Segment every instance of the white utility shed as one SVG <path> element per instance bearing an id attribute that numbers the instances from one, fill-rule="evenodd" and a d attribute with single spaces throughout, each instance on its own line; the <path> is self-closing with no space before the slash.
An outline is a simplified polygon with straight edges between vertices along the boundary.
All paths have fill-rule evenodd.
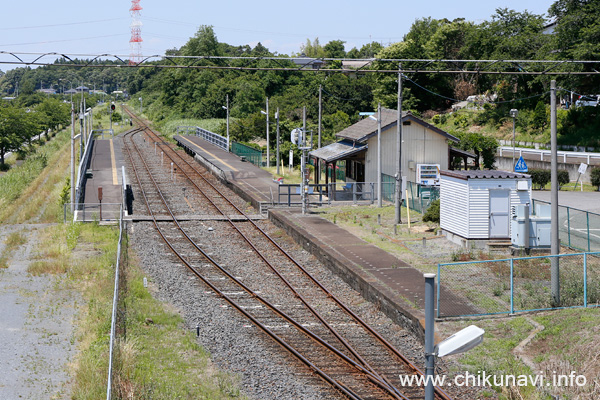
<path id="1" fill-rule="evenodd" d="M 531 179 L 530 175 L 505 171 L 491 170 L 474 170 L 472 171 L 441 171 L 440 188 L 440 226 L 443 231 L 467 239 L 510 239 L 510 234 L 511 207 L 521 204 L 531 203 Z"/>

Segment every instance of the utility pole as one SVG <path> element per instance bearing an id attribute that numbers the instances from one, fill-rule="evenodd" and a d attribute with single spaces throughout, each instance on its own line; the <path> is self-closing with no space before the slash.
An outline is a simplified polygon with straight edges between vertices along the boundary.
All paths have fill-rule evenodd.
<path id="1" fill-rule="evenodd" d="M 319 85 L 319 99 L 318 120 L 318 148 L 321 148 L 321 139 L 322 111 L 322 85 Z"/>
<path id="2" fill-rule="evenodd" d="M 280 139 L 279 118 L 279 107 L 277 107 L 276 114 L 275 113 L 276 123 L 276 174 L 279 175 L 280 173 L 280 146 L 279 148 L 280 143 Z"/>
<path id="3" fill-rule="evenodd" d="M 71 97 L 71 145 L 70 180 L 70 194 L 71 212 L 74 212 L 75 185 L 75 179 L 74 166 L 75 162 L 74 157 L 74 138 L 75 134 L 74 133 L 75 129 L 74 125 L 75 123 L 74 119 L 75 113 L 73 102 Z"/>
<path id="4" fill-rule="evenodd" d="M 267 96 L 266 101 L 266 131 L 267 151 L 266 155 L 267 157 L 267 167 L 271 166 L 270 165 L 270 152 L 269 147 L 270 149 L 269 132 L 269 99 Z"/>
<path id="5" fill-rule="evenodd" d="M 550 92 L 551 98 L 551 151 L 552 155 L 551 160 L 551 255 L 555 256 L 551 258 L 551 284 L 552 302 L 554 307 L 559 307 L 561 303 L 560 298 L 560 275 L 559 259 L 557 256 L 560 252 L 559 224 L 558 200 L 557 143 L 557 121 L 556 98 L 556 81 L 552 79 Z"/>
<path id="6" fill-rule="evenodd" d="M 378 106 L 377 129 L 377 188 L 378 198 L 377 207 L 380 208 L 382 207 L 382 176 L 381 178 L 382 170 L 382 166 L 381 143 L 381 105 L 379 102 Z"/>
<path id="7" fill-rule="evenodd" d="M 230 143 L 229 122 L 229 97 L 227 93 L 226 98 L 226 123 L 227 143 L 227 150 L 229 153 Z"/>
<path id="8" fill-rule="evenodd" d="M 305 153 L 307 148 L 306 147 L 306 105 L 303 108 L 303 123 L 302 134 L 301 155 L 301 194 L 302 210 L 302 214 L 306 214 L 307 210 L 307 198 L 306 175 L 305 171 L 306 167 Z"/>
<path id="9" fill-rule="evenodd" d="M 319 96 L 318 119 L 318 148 L 321 148 L 322 144 L 321 142 L 322 128 L 322 85 L 319 85 Z M 315 167 L 315 173 L 318 178 L 317 179 L 317 183 L 319 183 L 321 176 L 321 162 L 317 160 Z"/>
<path id="10" fill-rule="evenodd" d="M 401 63 L 399 64 L 398 81 L 398 86 L 397 123 L 396 153 L 397 155 L 397 169 L 395 179 L 396 183 L 395 198 L 395 224 L 400 224 L 401 222 L 402 185 L 402 115 L 402 80 Z"/>

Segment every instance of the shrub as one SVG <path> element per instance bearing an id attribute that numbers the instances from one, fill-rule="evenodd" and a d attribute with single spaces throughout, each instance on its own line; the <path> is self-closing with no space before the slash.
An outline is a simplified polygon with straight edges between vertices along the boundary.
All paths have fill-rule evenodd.
<path id="1" fill-rule="evenodd" d="M 567 170 L 558 170 L 558 176 L 557 176 L 559 188 L 569 183 L 570 181 L 569 174 Z"/>
<path id="2" fill-rule="evenodd" d="M 590 173 L 591 175 L 591 182 L 593 186 L 596 186 L 597 190 L 600 190 L 600 168 L 598 167 L 593 167 Z"/>
<path id="3" fill-rule="evenodd" d="M 531 174 L 532 181 L 532 185 L 538 185 L 539 189 L 543 189 L 550 181 L 551 177 L 551 173 L 550 170 L 535 169 L 531 169 L 529 172 L 530 176 Z"/>
<path id="4" fill-rule="evenodd" d="M 440 221 L 440 200 L 438 199 L 433 201 L 432 201 L 429 208 L 428 208 L 423 216 L 423 221 L 426 222 L 432 222 L 439 223 Z"/>

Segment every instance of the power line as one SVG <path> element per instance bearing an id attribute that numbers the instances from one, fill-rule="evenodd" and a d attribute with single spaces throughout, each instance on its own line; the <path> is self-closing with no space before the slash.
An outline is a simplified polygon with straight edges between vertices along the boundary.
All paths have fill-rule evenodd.
<path id="1" fill-rule="evenodd" d="M 414 74 L 419 73 L 495 75 L 542 75 L 553 76 L 600 75 L 600 61 L 576 60 L 445 60 L 425 59 L 366 59 L 279 57 L 188 56 L 168 55 L 141 56 L 142 61 L 138 64 L 128 67 L 141 68 L 148 67 L 157 68 L 202 69 L 250 71 L 292 71 L 340 73 L 394 73 Z M 112 67 L 123 67 L 128 56 L 111 54 L 92 55 L 90 54 L 76 55 L 80 57 L 93 57 L 93 60 L 114 58 L 124 64 L 103 64 L 72 60 L 76 56 L 57 53 L 24 53 L 4 51 L 0 51 L 0 55 L 6 55 L 14 57 L 12 61 L 0 61 L 0 64 L 33 65 L 40 66 L 55 66 L 49 62 L 41 62 L 40 59 L 51 55 L 63 57 L 70 62 L 60 64 L 61 67 L 93 67 L 97 68 Z M 394 69 L 364 69 L 314 68 L 317 61 L 325 64 L 329 61 L 360 61 L 369 64 L 390 62 L 403 64 L 402 70 Z M 289 61 L 294 62 L 296 66 L 256 67 L 248 65 L 233 65 L 232 62 L 243 63 L 251 63 L 257 61 L 273 61 L 282 66 L 281 62 Z M 559 66 L 594 65 L 598 68 L 592 67 L 593 71 L 556 71 Z M 229 65 L 195 65 L 200 61 L 214 61 L 216 60 L 224 61 Z M 34 61 L 26 61 L 18 55 L 37 55 Z M 539 66 L 546 66 L 544 71 L 528 71 L 524 68 L 535 68 Z M 485 69 L 503 67 L 507 70 L 497 70 Z M 445 70 L 438 63 L 446 63 Z M 518 71 L 509 69 L 517 67 Z M 468 69 L 467 65 L 475 65 Z M 404 67 L 409 64 L 409 68 Z"/>
<path id="2" fill-rule="evenodd" d="M 13 27 L 6 27 L 0 28 L 0 31 L 17 30 L 34 29 L 52 27 L 68 26 L 77 25 L 96 23 L 104 22 L 119 21 L 127 19 L 125 18 L 114 18 L 112 19 L 108 19 L 88 21 L 74 22 L 57 24 L 39 25 L 35 26 Z"/>

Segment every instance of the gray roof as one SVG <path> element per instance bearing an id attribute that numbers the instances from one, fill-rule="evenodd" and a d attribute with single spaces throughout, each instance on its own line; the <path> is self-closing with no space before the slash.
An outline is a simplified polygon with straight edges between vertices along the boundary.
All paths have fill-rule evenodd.
<path id="1" fill-rule="evenodd" d="M 340 138 L 352 140 L 360 142 L 364 142 L 373 136 L 377 134 L 377 121 L 370 118 L 364 118 L 364 119 L 337 133 L 336 136 Z M 436 127 L 418 118 L 409 112 L 403 112 L 402 119 L 403 122 L 412 121 L 421 125 L 453 141 L 458 142 L 459 139 Z M 382 107 L 381 118 L 381 130 L 383 131 L 397 125 L 397 110 L 388 109 Z M 377 113 L 373 116 L 377 119 Z"/>
<path id="2" fill-rule="evenodd" d="M 508 171 L 496 170 L 470 170 L 462 171 L 448 170 L 444 170 L 439 173 L 444 176 L 448 176 L 460 179 L 468 180 L 469 179 L 526 179 L 530 178 L 530 175 L 526 174 L 512 172 Z"/>
<path id="3" fill-rule="evenodd" d="M 349 140 L 342 140 L 342 141 L 331 144 L 312 151 L 308 155 L 324 160 L 329 163 L 344 158 L 348 157 L 359 152 L 367 149 L 367 144 L 354 142 Z"/>

